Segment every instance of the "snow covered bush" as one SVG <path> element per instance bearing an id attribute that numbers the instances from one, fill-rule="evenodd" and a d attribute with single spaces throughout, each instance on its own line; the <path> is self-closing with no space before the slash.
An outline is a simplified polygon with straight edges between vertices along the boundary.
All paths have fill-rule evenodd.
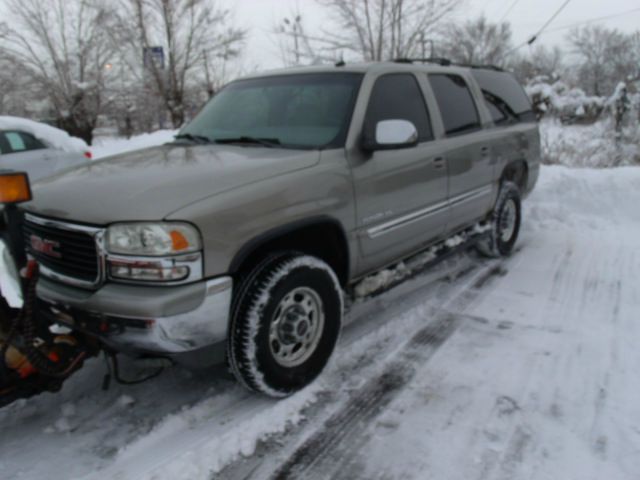
<path id="1" fill-rule="evenodd" d="M 543 119 L 540 125 L 542 148 L 542 161 L 546 164 L 559 164 L 574 167 L 610 167 L 614 166 L 640 164 L 640 127 L 636 121 L 632 126 L 623 127 L 623 133 L 621 139 L 616 139 L 616 132 L 611 118 L 607 118 L 588 125 L 565 125 L 557 118 L 550 117 Z"/>
<path id="2" fill-rule="evenodd" d="M 589 96 L 580 88 L 571 88 L 565 83 L 559 80 L 553 81 L 546 77 L 536 77 L 527 85 L 525 89 L 538 113 L 556 116 L 566 123 L 592 123 L 600 117 L 605 107 L 605 99 L 601 97 Z"/>
<path id="3" fill-rule="evenodd" d="M 526 90 L 539 116 L 543 117 L 541 125 L 543 164 L 560 164 L 575 167 L 607 167 L 625 165 L 640 164 L 640 93 L 630 93 L 628 84 L 620 82 L 609 97 L 588 96 L 580 88 L 572 88 L 560 80 L 552 80 L 548 77 L 536 77 L 527 85 Z"/>

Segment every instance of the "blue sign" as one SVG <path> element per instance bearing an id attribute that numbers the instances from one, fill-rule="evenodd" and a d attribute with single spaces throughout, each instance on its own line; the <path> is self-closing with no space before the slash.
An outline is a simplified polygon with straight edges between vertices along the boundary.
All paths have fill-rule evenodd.
<path id="1" fill-rule="evenodd" d="M 154 46 L 152 47 L 145 47 L 143 50 L 143 63 L 145 68 L 150 68 L 155 65 L 155 67 L 160 69 L 164 69 L 165 64 L 164 59 L 164 51 L 163 47 L 159 46 Z"/>

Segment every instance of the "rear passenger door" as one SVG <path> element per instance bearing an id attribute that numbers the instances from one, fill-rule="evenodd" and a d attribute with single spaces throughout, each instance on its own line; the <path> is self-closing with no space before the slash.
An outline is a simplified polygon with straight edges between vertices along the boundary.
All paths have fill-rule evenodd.
<path id="1" fill-rule="evenodd" d="M 484 217 L 492 209 L 493 197 L 493 165 L 491 143 L 483 129 L 480 114 L 473 95 L 466 80 L 462 75 L 449 73 L 428 74 L 429 83 L 436 99 L 443 123 L 445 137 L 441 142 L 446 148 L 446 158 L 449 172 L 448 197 L 451 212 L 447 231 L 452 232 Z"/>
<path id="2" fill-rule="evenodd" d="M 410 148 L 382 150 L 367 154 L 358 149 L 356 158 L 351 158 L 356 201 L 357 222 L 362 255 L 359 265 L 360 272 L 373 270 L 414 251 L 432 239 L 443 234 L 448 215 L 446 199 L 447 193 L 447 175 L 442 146 L 434 141 L 432 123 L 418 79 L 413 73 L 394 73 L 382 75 L 376 79 L 371 91 L 362 128 L 363 134 L 372 137 L 378 122 L 385 120 L 407 120 L 414 124 L 418 132 L 418 145 Z"/>

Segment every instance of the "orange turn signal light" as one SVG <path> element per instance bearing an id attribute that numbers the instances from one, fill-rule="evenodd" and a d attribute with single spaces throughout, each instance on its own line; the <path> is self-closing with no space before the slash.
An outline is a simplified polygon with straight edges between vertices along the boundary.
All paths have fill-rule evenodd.
<path id="1" fill-rule="evenodd" d="M 28 175 L 25 173 L 6 173 L 4 174 L 0 174 L 0 203 L 9 204 L 15 204 L 30 201 L 32 198 L 32 194 L 29 182 Z"/>
<path id="2" fill-rule="evenodd" d="M 171 230 L 170 234 L 172 241 L 174 251 L 179 251 L 187 249 L 189 247 L 189 243 L 183 234 L 176 230 Z"/>

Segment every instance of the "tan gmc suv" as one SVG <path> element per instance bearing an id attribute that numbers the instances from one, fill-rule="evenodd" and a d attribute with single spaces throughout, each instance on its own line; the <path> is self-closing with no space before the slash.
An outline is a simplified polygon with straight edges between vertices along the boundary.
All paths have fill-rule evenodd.
<path id="1" fill-rule="evenodd" d="M 35 184 L 33 201 L 27 204 L 24 230 L 31 255 L 40 262 L 43 277 L 38 285 L 39 309 L 52 319 L 96 336 L 108 346 L 124 353 L 163 356 L 193 367 L 228 361 L 238 380 L 251 389 L 275 396 L 286 396 L 311 382 L 325 366 L 336 344 L 343 316 L 343 292 L 362 278 L 481 222 L 489 228 L 480 245 L 482 252 L 493 256 L 508 254 L 517 238 L 521 218 L 520 199 L 534 187 L 538 176 L 540 152 L 538 126 L 525 93 L 512 75 L 494 68 L 402 61 L 383 63 L 288 69 L 237 80 L 223 88 L 179 134 L 172 143 L 91 163 Z"/>

